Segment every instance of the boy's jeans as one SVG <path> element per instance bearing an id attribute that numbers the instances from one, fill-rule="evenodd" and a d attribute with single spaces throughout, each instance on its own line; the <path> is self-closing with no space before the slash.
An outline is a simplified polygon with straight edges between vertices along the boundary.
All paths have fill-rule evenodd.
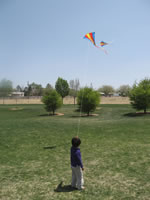
<path id="1" fill-rule="evenodd" d="M 72 187 L 77 187 L 78 189 L 82 189 L 83 187 L 84 182 L 82 169 L 81 168 L 80 166 L 75 167 L 71 166 L 72 170 L 72 184 L 71 182 Z"/>

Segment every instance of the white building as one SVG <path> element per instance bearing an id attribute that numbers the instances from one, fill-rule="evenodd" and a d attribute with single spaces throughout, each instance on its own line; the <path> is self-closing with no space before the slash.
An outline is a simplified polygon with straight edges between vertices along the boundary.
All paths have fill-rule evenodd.
<path id="1" fill-rule="evenodd" d="M 13 97 L 24 97 L 24 92 L 12 92 L 11 95 Z"/>

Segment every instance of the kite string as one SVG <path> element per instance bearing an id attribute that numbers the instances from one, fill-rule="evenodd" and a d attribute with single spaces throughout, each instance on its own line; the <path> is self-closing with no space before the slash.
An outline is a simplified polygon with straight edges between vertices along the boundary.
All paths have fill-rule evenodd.
<path id="1" fill-rule="evenodd" d="M 81 124 L 82 110 L 83 102 L 84 92 L 84 88 L 83 86 L 83 91 L 81 101 L 80 110 L 78 122 L 77 127 L 77 138 L 79 136 Z M 89 61 L 89 48 L 90 44 L 87 43 L 87 49 L 86 58 L 86 62 L 85 67 L 88 67 Z M 86 73 L 84 73 L 83 72 L 84 76 L 82 80 L 85 81 L 85 77 Z M 85 72 L 85 68 L 84 71 Z"/>
<path id="2" fill-rule="evenodd" d="M 81 122 L 82 110 L 82 105 L 84 93 L 84 89 L 83 91 L 81 101 L 80 110 L 78 122 L 78 123 L 77 127 L 78 125 L 77 130 L 77 138 L 79 135 L 80 126 Z"/>

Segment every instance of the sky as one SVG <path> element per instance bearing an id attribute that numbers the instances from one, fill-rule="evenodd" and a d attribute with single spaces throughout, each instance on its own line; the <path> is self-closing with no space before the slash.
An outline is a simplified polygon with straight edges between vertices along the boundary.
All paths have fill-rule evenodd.
<path id="1" fill-rule="evenodd" d="M 18 85 L 25 87 L 29 83 L 33 82 L 40 84 L 44 87 L 49 83 L 54 86 L 58 76 L 68 81 L 76 79 L 79 79 L 81 86 L 88 86 L 92 85 L 95 89 L 106 85 L 110 85 L 116 88 L 122 85 L 133 85 L 135 81 L 138 82 L 143 79 L 150 77 L 150 2 L 146 0 L 59 0 L 0 0 L 0 80 L 5 79 L 12 81 L 15 88 Z M 112 43 L 104 48 L 108 51 L 108 56 L 100 49 L 96 48 L 90 41 L 83 39 L 84 35 L 90 32 L 95 32 L 95 39 L 98 46 L 101 40 Z"/>

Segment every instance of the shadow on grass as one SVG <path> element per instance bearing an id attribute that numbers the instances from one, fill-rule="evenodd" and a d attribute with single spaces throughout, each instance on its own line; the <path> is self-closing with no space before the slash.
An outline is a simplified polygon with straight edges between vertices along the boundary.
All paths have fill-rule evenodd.
<path id="1" fill-rule="evenodd" d="M 48 114 L 42 114 L 38 116 L 43 117 L 56 116 L 63 116 L 65 114 L 61 113 L 57 113 L 53 114 L 52 113 Z"/>
<path id="2" fill-rule="evenodd" d="M 42 117 L 55 116 L 55 113 L 54 115 L 52 114 L 41 114 L 38 116 Z"/>
<path id="3" fill-rule="evenodd" d="M 124 114 L 124 116 L 129 117 L 139 117 L 143 116 L 150 115 L 150 112 L 145 113 L 143 112 L 138 112 L 136 113 L 128 113 Z"/>
<path id="4" fill-rule="evenodd" d="M 42 148 L 45 149 L 45 150 L 48 149 L 54 149 L 60 147 L 66 146 L 70 144 L 70 142 L 66 142 L 68 143 L 63 143 L 56 146 L 57 145 L 50 146 L 46 146 Z"/>
<path id="5" fill-rule="evenodd" d="M 53 116 L 51 115 L 53 114 L 48 115 L 50 114 L 41 114 L 38 116 L 43 117 Z"/>
<path id="6" fill-rule="evenodd" d="M 60 182 L 60 183 L 54 191 L 57 192 L 71 192 L 77 190 L 76 188 L 71 187 L 71 185 L 64 185 L 63 187 L 62 183 L 63 185 L 63 181 Z"/>
<path id="7" fill-rule="evenodd" d="M 45 146 L 47 147 L 43 147 L 43 149 L 55 149 L 57 147 L 55 146 Z"/>
<path id="8" fill-rule="evenodd" d="M 92 114 L 86 115 L 88 114 L 84 114 L 80 115 L 74 115 L 70 116 L 73 118 L 77 118 L 84 117 L 82 118 L 86 117 L 85 118 L 91 117 L 95 117 L 99 115 L 97 114 Z"/>
<path id="9" fill-rule="evenodd" d="M 75 118 L 86 117 L 90 117 L 87 115 L 84 116 L 80 115 L 82 116 L 78 115 L 73 115 L 70 117 Z"/>

